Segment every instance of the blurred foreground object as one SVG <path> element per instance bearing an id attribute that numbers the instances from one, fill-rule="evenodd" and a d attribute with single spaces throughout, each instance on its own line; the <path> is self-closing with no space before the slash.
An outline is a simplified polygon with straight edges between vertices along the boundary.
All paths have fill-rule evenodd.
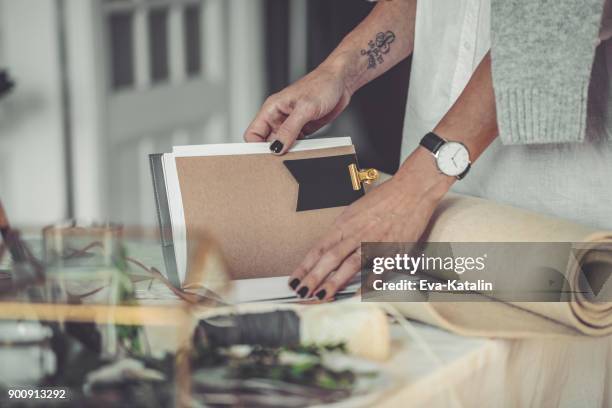
<path id="1" fill-rule="evenodd" d="M 216 407 L 235 406 L 279 408 L 317 406 L 336 407 L 369 406 L 390 388 L 392 381 L 379 365 L 348 354 L 344 344 L 284 347 L 239 346 L 196 349 L 195 368 L 193 375 L 192 396 L 196 401 L 207 406 Z"/>
<path id="2" fill-rule="evenodd" d="M 0 321 L 0 377 L 5 384 L 18 385 L 26 385 L 38 382 L 51 373 L 55 367 L 55 357 L 50 348 L 51 330 L 38 322 L 19 321 L 21 322 Z"/>
<path id="3" fill-rule="evenodd" d="M 361 357 L 376 360 L 383 360 L 389 357 L 390 349 L 390 335 L 386 314 L 375 305 L 363 305 L 351 302 L 340 303 L 304 306 L 263 311 L 246 311 L 237 313 L 223 309 L 200 321 L 195 334 L 195 341 L 212 346 L 253 345 L 272 347 L 291 347 L 313 345 L 345 344 L 348 352 Z"/>
<path id="4" fill-rule="evenodd" d="M 80 224 L 71 220 L 43 228 L 43 261 L 46 267 L 47 279 L 56 289 L 60 289 L 63 293 L 48 293 L 48 301 L 67 302 L 70 295 L 79 296 L 101 294 L 103 299 L 99 296 L 87 296 L 87 302 L 97 302 L 109 305 L 119 304 L 123 300 L 132 296 L 131 282 L 126 275 L 127 266 L 124 261 L 122 242 L 122 226 L 107 224 Z M 57 300 L 56 296 L 65 297 Z"/>
<path id="5" fill-rule="evenodd" d="M 131 279 L 127 273 L 128 267 L 122 240 L 123 230 L 122 226 L 105 223 L 79 224 L 74 219 L 43 228 L 43 259 L 46 270 L 45 297 L 48 303 L 96 303 L 110 306 L 134 303 L 134 289 Z M 141 341 L 142 334 L 136 326 L 116 326 L 114 320 L 110 319 L 105 325 L 100 325 L 104 352 L 109 358 L 125 354 L 127 350 L 135 352 L 142 352 Z"/>
<path id="6" fill-rule="evenodd" d="M 308 406 L 370 406 L 393 385 L 391 379 L 377 360 L 389 357 L 390 337 L 387 315 L 376 306 L 347 301 L 342 303 L 309 305 L 263 305 L 252 304 L 212 311 L 207 318 L 200 320 L 193 337 L 192 365 L 193 369 L 192 394 L 197 400 L 211 406 L 301 407 Z"/>
<path id="7" fill-rule="evenodd" d="M 6 94 L 7 94 L 14 88 L 15 84 L 9 74 L 6 70 L 0 70 L 0 99 Z"/>

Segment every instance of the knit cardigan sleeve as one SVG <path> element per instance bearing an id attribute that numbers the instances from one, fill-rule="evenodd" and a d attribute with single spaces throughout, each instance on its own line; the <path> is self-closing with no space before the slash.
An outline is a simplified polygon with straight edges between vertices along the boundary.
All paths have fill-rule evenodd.
<path id="1" fill-rule="evenodd" d="M 504 144 L 525 144 L 579 142 L 584 140 L 587 116 L 587 100 L 590 76 L 600 26 L 604 0 L 491 0 L 491 52 L 493 81 L 496 99 L 499 134 Z"/>

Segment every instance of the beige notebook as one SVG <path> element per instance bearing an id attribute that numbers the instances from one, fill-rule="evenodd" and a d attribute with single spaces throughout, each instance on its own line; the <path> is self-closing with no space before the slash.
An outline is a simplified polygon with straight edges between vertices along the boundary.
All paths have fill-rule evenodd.
<path id="1" fill-rule="evenodd" d="M 203 233 L 212 236 L 220 246 L 232 279 L 257 278 L 287 276 L 296 268 L 307 252 L 326 231 L 346 206 L 364 194 L 363 188 L 354 190 L 348 166 L 357 163 L 354 147 L 348 137 L 299 141 L 284 157 L 270 154 L 268 143 L 207 145 L 174 147 L 173 152 L 160 155 L 171 230 L 176 267 L 180 283 L 184 283 L 189 266 L 188 242 Z M 159 207 L 160 195 L 156 193 Z"/>

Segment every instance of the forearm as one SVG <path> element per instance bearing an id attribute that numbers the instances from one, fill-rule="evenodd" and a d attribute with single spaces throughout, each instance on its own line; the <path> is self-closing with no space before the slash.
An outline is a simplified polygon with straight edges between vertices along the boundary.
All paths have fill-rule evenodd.
<path id="1" fill-rule="evenodd" d="M 466 145 L 470 152 L 471 160 L 475 161 L 495 138 L 498 134 L 495 99 L 492 81 L 490 53 L 487 53 L 472 76 L 466 87 L 456 102 L 434 129 L 434 133 L 448 140 L 458 141 Z"/>
<path id="2" fill-rule="evenodd" d="M 487 53 L 472 76 L 465 89 L 451 108 L 433 130 L 438 135 L 446 140 L 461 142 L 468 148 L 472 163 L 478 158 L 496 137 L 498 133 L 497 124 L 495 99 L 492 81 L 490 53 Z M 418 177 L 423 180 L 423 189 L 432 192 L 434 198 L 441 198 L 457 179 L 444 175 L 438 171 L 429 151 L 422 147 L 418 147 L 402 165 L 398 173 L 398 178 L 411 177 Z"/>
<path id="3" fill-rule="evenodd" d="M 361 87 L 385 72 L 412 53 L 414 42 L 414 34 L 416 7 L 416 0 L 388 0 L 378 2 L 370 14 L 352 31 L 343 40 L 339 45 L 319 67 L 332 70 L 343 78 L 347 90 L 352 94 Z"/>

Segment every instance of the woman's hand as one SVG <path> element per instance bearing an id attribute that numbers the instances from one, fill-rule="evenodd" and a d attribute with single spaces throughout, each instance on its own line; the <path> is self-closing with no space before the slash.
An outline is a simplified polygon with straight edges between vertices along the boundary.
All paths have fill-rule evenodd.
<path id="1" fill-rule="evenodd" d="M 265 102 L 257 115 L 245 132 L 244 136 L 245 142 L 260 142 L 267 141 L 271 142 L 270 150 L 276 154 L 285 154 L 293 144 L 295 140 L 306 135 L 313 133 L 336 118 L 347 107 L 352 94 L 346 85 L 344 75 L 341 69 L 336 69 L 331 66 L 322 65 L 298 81 L 276 94 L 270 96 Z"/>
<path id="2" fill-rule="evenodd" d="M 438 203 L 456 179 L 440 173 L 430 152 L 419 146 L 406 160 L 393 178 L 375 189 L 346 209 L 319 243 L 308 254 L 289 280 L 289 285 L 303 297 L 314 295 L 322 299 L 329 299 L 361 269 L 360 248 L 361 242 L 415 242 L 420 238 Z M 492 83 L 490 54 L 486 54 L 459 98 L 433 131 L 444 139 L 462 142 L 469 150 L 472 163 L 477 159 L 497 135 L 495 100 Z"/>
<path id="3" fill-rule="evenodd" d="M 347 106 L 353 93 L 366 84 L 382 74 L 409 55 L 413 51 L 416 11 L 416 0 L 379 1 L 367 17 L 352 31 L 343 40 L 321 65 L 303 78 L 276 94 L 268 98 L 244 134 L 245 142 L 271 142 L 270 149 L 274 154 L 285 154 L 299 137 L 313 133 L 336 118 Z M 386 40 L 381 44 L 376 42 L 381 36 Z"/>
<path id="4" fill-rule="evenodd" d="M 332 298 L 336 292 L 345 286 L 361 268 L 361 260 L 360 247 L 362 242 L 414 242 L 419 239 L 438 203 L 453 183 L 454 178 L 443 175 L 438 171 L 430 153 L 422 148 L 418 148 L 406 161 L 396 175 L 348 207 L 335 222 L 330 230 L 308 254 L 300 265 L 289 278 L 289 284 L 302 298 L 315 296 L 323 300 Z"/>

